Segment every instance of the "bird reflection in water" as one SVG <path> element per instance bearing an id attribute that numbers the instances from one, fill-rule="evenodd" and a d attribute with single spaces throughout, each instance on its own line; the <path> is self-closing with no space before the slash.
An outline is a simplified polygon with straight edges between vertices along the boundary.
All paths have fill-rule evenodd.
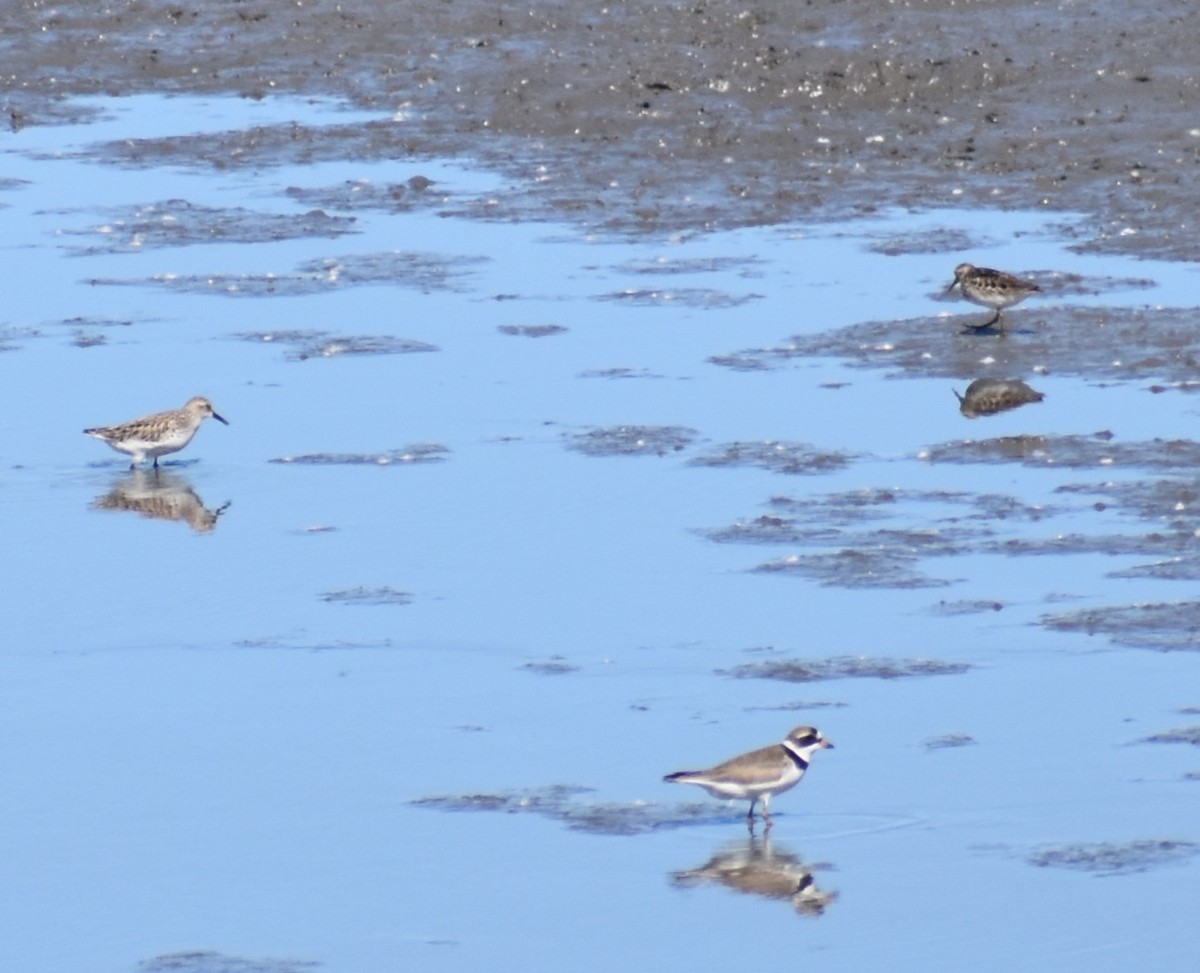
<path id="1" fill-rule="evenodd" d="M 992 415 L 1020 407 L 1024 405 L 1043 401 L 1045 395 L 1033 389 L 1023 381 L 1012 379 L 980 378 L 970 383 L 965 392 L 961 394 L 956 390 L 952 390 L 958 400 L 961 414 L 968 418 Z"/>
<path id="2" fill-rule="evenodd" d="M 813 872 L 814 866 L 805 863 L 800 857 L 778 845 L 774 845 L 769 835 L 761 838 L 752 835 L 746 839 L 737 840 L 718 850 L 708 862 L 696 868 L 671 873 L 672 884 L 678 888 L 689 888 L 708 883 L 722 885 L 735 891 L 789 902 L 797 914 L 813 917 L 822 915 L 839 893 L 823 891 L 817 886 Z"/>
<path id="3" fill-rule="evenodd" d="M 208 509 L 187 480 L 182 476 L 159 469 L 146 469 L 137 468 L 122 475 L 113 481 L 108 492 L 94 500 L 91 505 L 92 509 L 103 510 L 130 511 L 151 519 L 186 522 L 196 533 L 207 533 L 214 529 L 219 518 L 230 506 L 231 500 L 215 509 Z"/>

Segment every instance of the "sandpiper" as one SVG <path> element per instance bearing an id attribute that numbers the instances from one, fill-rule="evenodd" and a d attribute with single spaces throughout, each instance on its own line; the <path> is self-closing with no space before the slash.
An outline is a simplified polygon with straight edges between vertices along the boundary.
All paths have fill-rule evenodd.
<path id="1" fill-rule="evenodd" d="M 204 419 L 211 416 L 227 426 L 229 422 L 217 413 L 208 399 L 196 395 L 181 408 L 148 415 L 115 426 L 84 429 L 84 433 L 105 442 L 114 449 L 132 456 L 131 470 L 148 457 L 153 458 L 153 467 L 158 468 L 158 457 L 183 449 L 190 442 Z"/>
<path id="2" fill-rule="evenodd" d="M 998 323 L 1003 309 L 1016 305 L 1041 289 L 1037 284 L 994 269 L 978 267 L 968 263 L 962 263 L 955 268 L 954 279 L 946 289 L 946 295 L 958 285 L 964 298 L 973 303 L 996 310 L 995 315 L 984 324 L 971 326 L 978 331 Z"/>
<path id="3" fill-rule="evenodd" d="M 763 820 L 769 830 L 771 823 L 769 804 L 771 796 L 787 791 L 799 782 L 808 768 L 813 753 L 820 749 L 833 748 L 833 744 L 826 740 L 818 730 L 810 726 L 801 726 L 791 731 L 782 743 L 755 750 L 733 758 L 707 770 L 675 772 L 664 777 L 664 781 L 697 784 L 716 797 L 751 800 L 746 822 L 753 828 L 755 806 L 761 799 Z"/>

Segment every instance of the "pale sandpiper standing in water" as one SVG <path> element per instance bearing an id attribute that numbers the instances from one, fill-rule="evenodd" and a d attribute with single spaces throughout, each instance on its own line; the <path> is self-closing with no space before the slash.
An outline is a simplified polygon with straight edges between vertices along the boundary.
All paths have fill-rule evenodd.
<path id="1" fill-rule="evenodd" d="M 181 408 L 148 415 L 115 426 L 84 429 L 86 434 L 105 442 L 115 450 L 132 456 L 131 470 L 148 457 L 153 458 L 153 467 L 158 468 L 158 457 L 184 449 L 192 439 L 204 419 L 211 416 L 227 426 L 229 422 L 217 413 L 208 399 L 196 395 Z"/>
<path id="2" fill-rule="evenodd" d="M 1040 291 L 1040 287 L 1035 283 L 995 269 L 977 267 L 968 263 L 962 263 L 955 268 L 954 279 L 946 289 L 946 295 L 958 285 L 964 298 L 973 303 L 995 310 L 995 315 L 984 324 L 968 326 L 978 331 L 996 324 L 1000 321 L 1002 310 L 1020 303 L 1031 295 Z"/>
<path id="3" fill-rule="evenodd" d="M 819 749 L 833 748 L 833 744 L 826 740 L 818 730 L 810 726 L 802 726 L 792 730 L 783 742 L 740 755 L 707 770 L 675 772 L 664 777 L 664 781 L 697 784 L 715 797 L 751 800 L 746 822 L 753 829 L 755 805 L 761 800 L 763 820 L 769 830 L 772 822 L 769 810 L 769 801 L 772 796 L 789 790 L 799 782 L 808 768 L 812 755 Z"/>

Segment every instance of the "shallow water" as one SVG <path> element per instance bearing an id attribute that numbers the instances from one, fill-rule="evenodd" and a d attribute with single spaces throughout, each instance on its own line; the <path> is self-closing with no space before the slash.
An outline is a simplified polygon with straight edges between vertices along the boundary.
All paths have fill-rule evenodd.
<path id="1" fill-rule="evenodd" d="M 348 124 L 372 118 L 311 101 L 113 100 L 90 126 L 23 129 L 4 144 L 6 255 L 13 284 L 1 332 L 0 480 L 10 551 L 0 570 L 8 607 L 3 698 L 5 892 L 14 969 L 373 970 L 416 961 L 431 969 L 644 965 L 676 970 L 742 963 L 748 954 L 834 961 L 840 969 L 1191 968 L 1197 759 L 1190 747 L 1146 738 L 1196 723 L 1195 651 L 1154 652 L 1081 622 L 1051 628 L 1047 616 L 1140 603 L 1188 602 L 1188 585 L 1112 572 L 1191 554 L 1196 528 L 1187 455 L 1196 408 L 1141 348 L 1112 347 L 1110 357 L 1150 362 L 1117 379 L 1047 342 L 1044 360 L 1019 357 L 1080 309 L 1146 315 L 1191 308 L 1195 269 L 1072 252 L 1063 213 L 890 213 L 862 223 L 629 239 L 487 218 L 498 178 L 435 160 L 214 168 L 163 155 L 120 166 L 104 144 L 283 123 Z M 779 803 L 770 845 L 748 846 L 740 807 L 660 783 L 663 773 L 769 743 L 809 721 L 837 743 Z M 205 393 L 232 425 L 210 425 L 154 479 L 78 431 L 179 404 Z M 961 334 L 985 310 L 935 299 L 965 258 L 1012 270 L 1080 275 L 1094 284 L 1015 307 L 1004 335 Z M 933 319 L 944 330 L 925 358 L 957 378 L 829 353 L 771 357 L 748 371 L 712 360 L 874 321 L 900 342 Z M 713 858 L 732 854 L 814 876 L 822 910 L 721 882 Z M 983 374 L 1027 380 L 1046 400 L 996 416 L 965 420 L 952 393 Z M 865 658 L 820 682 L 734 677 L 747 662 Z M 1149 632 L 1178 649 L 1196 650 L 1192 609 Z M 1163 481 L 1182 498 L 1139 506 L 1116 488 Z M 977 454 L 963 441 L 1042 436 L 1038 449 Z M 590 789 L 542 807 L 536 796 L 559 785 Z M 960 663 L 963 671 L 927 675 L 928 662 Z M 718 543 L 732 525 L 760 535 Z M 929 746 L 958 733 L 970 746 Z"/>

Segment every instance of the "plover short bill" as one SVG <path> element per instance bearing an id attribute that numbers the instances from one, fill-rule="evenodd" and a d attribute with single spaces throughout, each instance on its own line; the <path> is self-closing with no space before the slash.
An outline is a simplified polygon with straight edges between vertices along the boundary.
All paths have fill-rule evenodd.
<path id="1" fill-rule="evenodd" d="M 663 777 L 666 782 L 697 784 L 715 797 L 733 799 L 748 799 L 751 805 L 746 820 L 752 829 L 755 807 L 761 801 L 763 819 L 768 829 L 771 825 L 769 802 L 771 797 L 789 790 L 799 782 L 808 768 L 812 755 L 818 750 L 834 747 L 817 729 L 810 726 L 801 726 L 791 731 L 782 743 L 745 753 L 706 770 L 676 772 Z"/>
<path id="2" fill-rule="evenodd" d="M 192 398 L 181 408 L 148 415 L 118 425 L 85 429 L 84 433 L 104 442 L 114 449 L 132 456 L 131 469 L 147 458 L 153 458 L 153 466 L 158 468 L 158 457 L 183 449 L 191 441 L 204 419 L 211 417 L 228 426 L 228 421 L 217 414 L 208 398 L 197 396 Z"/>

